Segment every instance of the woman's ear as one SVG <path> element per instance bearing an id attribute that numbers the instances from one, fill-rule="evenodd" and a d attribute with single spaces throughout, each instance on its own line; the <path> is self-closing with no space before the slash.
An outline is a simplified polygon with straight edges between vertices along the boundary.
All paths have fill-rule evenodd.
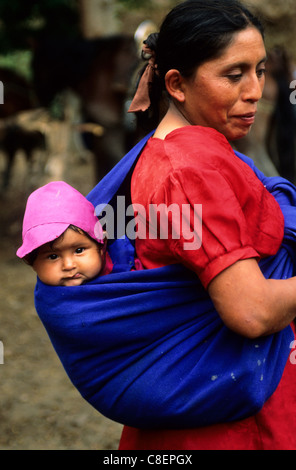
<path id="1" fill-rule="evenodd" d="M 175 99 L 180 102 L 184 102 L 185 98 L 184 89 L 184 80 L 181 74 L 178 70 L 174 69 L 171 69 L 166 73 L 165 78 L 165 83 L 167 91 L 171 97 Z"/>

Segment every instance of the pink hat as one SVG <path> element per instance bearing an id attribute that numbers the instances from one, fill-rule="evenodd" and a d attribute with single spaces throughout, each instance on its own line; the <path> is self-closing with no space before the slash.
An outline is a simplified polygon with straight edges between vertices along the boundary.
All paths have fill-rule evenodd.
<path id="1" fill-rule="evenodd" d="M 33 192 L 28 198 L 23 221 L 23 229 L 22 233 L 23 243 L 16 253 L 18 257 L 22 258 L 26 255 L 42 245 L 51 241 L 59 237 L 68 227 L 71 223 L 84 231 L 99 243 L 103 243 L 104 236 L 102 228 L 95 214 L 94 206 L 78 191 L 66 183 L 61 181 L 49 183 Z"/>

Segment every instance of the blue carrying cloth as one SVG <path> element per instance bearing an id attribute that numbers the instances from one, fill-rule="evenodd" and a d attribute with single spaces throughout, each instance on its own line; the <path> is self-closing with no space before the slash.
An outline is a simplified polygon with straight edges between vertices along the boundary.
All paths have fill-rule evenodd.
<path id="1" fill-rule="evenodd" d="M 277 387 L 290 353 L 290 343 L 295 338 L 290 327 L 274 335 L 253 340 L 242 337 L 229 330 L 222 322 L 205 290 L 194 273 L 180 265 L 139 271 L 129 271 L 134 255 L 133 245 L 125 236 L 110 243 L 109 252 L 115 265 L 114 272 L 78 287 L 50 287 L 37 280 L 35 292 L 36 310 L 71 381 L 85 399 L 101 413 L 114 421 L 140 428 L 189 428 L 242 419 L 258 412 Z M 295 273 L 296 191 L 293 185 L 279 177 L 267 178 L 255 168 L 252 161 L 238 152 L 237 156 L 251 166 L 258 177 L 279 202 L 285 218 L 285 234 L 283 243 L 277 255 L 261 261 L 260 266 L 266 278 L 290 278 Z M 137 158 L 149 136 L 147 136 L 119 162 L 117 166 L 95 187 L 88 197 L 94 205 L 112 204 L 116 210 L 116 196 L 123 195 L 129 198 L 130 178 Z"/>

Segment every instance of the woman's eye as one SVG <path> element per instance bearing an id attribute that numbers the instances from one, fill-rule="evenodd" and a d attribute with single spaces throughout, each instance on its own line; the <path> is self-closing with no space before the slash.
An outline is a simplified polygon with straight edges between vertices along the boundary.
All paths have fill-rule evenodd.
<path id="1" fill-rule="evenodd" d="M 242 74 L 229 74 L 228 77 L 231 81 L 235 82 L 239 81 L 242 77 Z"/>
<path id="2" fill-rule="evenodd" d="M 260 69 L 257 71 L 257 76 L 260 77 L 265 76 L 266 72 L 266 69 L 264 68 Z"/>

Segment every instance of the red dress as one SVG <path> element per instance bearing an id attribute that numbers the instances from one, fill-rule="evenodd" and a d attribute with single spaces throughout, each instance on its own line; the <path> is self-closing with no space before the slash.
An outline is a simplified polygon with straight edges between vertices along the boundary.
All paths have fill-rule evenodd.
<path id="1" fill-rule="evenodd" d="M 145 207 L 146 218 L 137 218 L 140 238 L 136 240 L 137 255 L 145 268 L 153 268 L 175 263 L 182 263 L 197 273 L 205 288 L 213 278 L 223 270 L 239 260 L 255 257 L 259 259 L 276 253 L 281 243 L 283 235 L 283 216 L 277 203 L 248 166 L 236 156 L 224 136 L 212 129 L 195 126 L 187 126 L 172 132 L 163 140 L 153 138 L 149 140 L 137 164 L 132 177 L 131 189 L 132 201 L 137 212 L 137 203 Z M 174 430 L 141 430 L 124 426 L 119 450 L 256 450 L 296 449 L 296 367 L 288 360 L 281 382 L 277 389 L 258 414 L 238 422 L 221 424 L 196 429 Z M 191 206 L 191 216 L 184 221 L 178 237 L 173 237 L 172 219 L 166 214 L 171 223 L 167 237 L 157 238 L 149 224 L 149 207 L 163 203 L 168 207 L 172 204 Z M 202 204 L 202 239 L 198 249 L 183 249 L 188 240 L 182 233 L 194 232 L 194 204 Z M 155 235 L 147 237 L 147 233 Z"/>

